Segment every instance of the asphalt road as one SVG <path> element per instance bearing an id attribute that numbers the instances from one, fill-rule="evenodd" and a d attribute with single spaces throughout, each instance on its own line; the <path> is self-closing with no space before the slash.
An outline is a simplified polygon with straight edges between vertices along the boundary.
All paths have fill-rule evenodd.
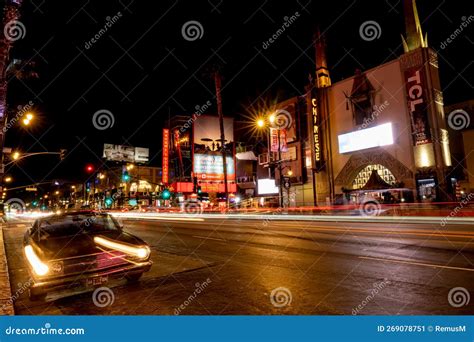
<path id="1" fill-rule="evenodd" d="M 466 296 L 474 296 L 474 230 L 472 224 L 443 227 L 427 224 L 284 221 L 208 218 L 188 221 L 186 217 L 176 218 L 161 217 L 157 220 L 123 219 L 126 229 L 151 244 L 153 267 L 137 284 L 121 282 L 109 284 L 113 301 L 104 301 L 107 305 L 101 308 L 93 303 L 92 292 L 54 294 L 45 302 L 31 302 L 23 288 L 28 278 L 21 250 L 23 234 L 31 222 L 20 220 L 11 221 L 3 228 L 5 240 L 12 292 L 19 297 L 15 302 L 15 313 L 23 315 L 125 314 L 190 315 L 253 314 L 365 315 L 372 314 L 389 315 L 474 314 L 474 297 L 467 303 Z"/>

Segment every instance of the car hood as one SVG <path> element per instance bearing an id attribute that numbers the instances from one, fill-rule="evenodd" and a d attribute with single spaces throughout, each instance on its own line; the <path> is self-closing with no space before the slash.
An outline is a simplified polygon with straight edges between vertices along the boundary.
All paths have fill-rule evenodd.
<path id="1" fill-rule="evenodd" d="M 41 258 L 48 260 L 64 259 L 74 257 L 78 257 L 102 252 L 104 249 L 96 244 L 93 237 L 100 236 L 120 242 L 136 245 L 144 245 L 145 243 L 141 239 L 123 231 L 106 231 L 108 232 L 88 233 L 83 233 L 72 236 L 44 236 L 39 240 L 35 239 L 34 242 Z"/>

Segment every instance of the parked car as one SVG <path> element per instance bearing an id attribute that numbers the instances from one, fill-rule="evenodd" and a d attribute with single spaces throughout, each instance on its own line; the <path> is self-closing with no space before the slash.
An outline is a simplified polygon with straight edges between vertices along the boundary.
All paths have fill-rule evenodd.
<path id="1" fill-rule="evenodd" d="M 49 292 L 78 287 L 87 288 L 99 286 L 107 283 L 113 279 L 125 278 L 129 281 L 137 281 L 151 266 L 149 246 L 140 238 L 124 231 L 122 226 L 110 215 L 104 212 L 84 211 L 79 211 L 44 217 L 37 219 L 29 230 L 25 233 L 23 246 L 25 258 L 32 281 L 29 291 L 31 300 L 44 300 Z"/>

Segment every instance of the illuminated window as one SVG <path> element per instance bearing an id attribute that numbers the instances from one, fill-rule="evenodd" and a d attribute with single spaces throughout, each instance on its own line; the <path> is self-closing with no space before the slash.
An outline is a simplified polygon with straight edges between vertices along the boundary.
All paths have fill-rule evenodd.
<path id="1" fill-rule="evenodd" d="M 382 165 L 380 164 L 372 164 L 374 165 L 369 165 L 360 171 L 356 178 L 354 179 L 353 184 L 353 189 L 358 189 L 363 187 L 367 182 L 372 174 L 372 170 L 377 170 L 378 175 L 387 183 L 391 185 L 395 185 L 395 178 L 391 171 Z"/>

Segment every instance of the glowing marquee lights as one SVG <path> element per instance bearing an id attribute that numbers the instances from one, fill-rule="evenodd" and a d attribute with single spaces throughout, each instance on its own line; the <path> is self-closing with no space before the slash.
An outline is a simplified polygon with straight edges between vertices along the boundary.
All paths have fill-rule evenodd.
<path id="1" fill-rule="evenodd" d="M 162 183 L 166 185 L 169 181 L 169 133 L 169 129 L 163 129 L 163 139 L 162 160 Z"/>

